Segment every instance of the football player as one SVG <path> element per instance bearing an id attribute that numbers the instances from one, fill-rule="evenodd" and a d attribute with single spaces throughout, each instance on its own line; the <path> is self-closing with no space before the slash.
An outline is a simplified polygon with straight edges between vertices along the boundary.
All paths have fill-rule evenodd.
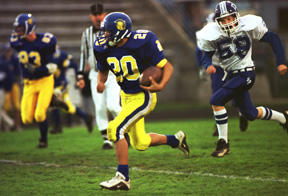
<path id="1" fill-rule="evenodd" d="M 212 60 L 212 62 L 214 66 L 217 70 L 215 74 L 210 75 L 211 79 L 211 81 L 212 93 L 216 92 L 223 84 L 224 83 L 223 78 L 226 73 L 224 71 L 219 65 L 219 60 L 216 55 L 213 55 Z M 195 55 L 196 53 L 196 60 L 199 70 L 199 78 L 203 80 L 206 80 L 207 75 L 203 60 L 204 60 L 203 51 L 200 50 L 198 46 L 196 46 Z M 248 127 L 248 121 L 239 111 L 239 127 L 241 131 L 246 131 Z M 207 20 L 206 18 L 207 23 L 212 22 L 214 22 L 214 17 L 215 15 L 216 14 L 212 13 L 208 15 Z M 215 131 L 213 132 L 213 136 L 218 136 L 218 131 L 216 123 L 215 126 Z M 237 107 L 234 100 L 232 100 L 232 106 Z M 197 31 L 196 33 L 196 39 L 197 37 Z"/>
<path id="2" fill-rule="evenodd" d="M 124 137 L 124 133 L 128 132 L 130 139 L 131 146 L 136 149 L 143 151 L 151 146 L 164 145 L 169 145 L 174 148 L 178 148 L 188 155 L 189 153 L 189 148 L 186 142 L 186 135 L 182 130 L 173 135 L 165 135 L 153 133 L 146 134 L 144 124 L 144 117 L 155 108 L 157 99 L 155 92 L 161 91 L 165 87 L 171 76 L 173 71 L 173 67 L 165 58 L 162 47 L 157 37 L 153 32 L 145 30 L 131 31 L 132 25 L 130 17 L 124 13 L 120 12 L 113 12 L 106 16 L 102 24 L 102 28 L 105 33 L 104 36 L 97 39 L 94 45 L 94 51 L 97 62 L 97 66 L 99 70 L 98 77 L 97 91 L 100 93 L 104 91 L 109 70 L 115 74 L 117 81 L 121 88 L 121 100 L 122 110 L 114 120 L 110 122 L 107 129 L 108 139 L 114 142 L 118 166 L 116 176 L 108 181 L 101 182 L 100 186 L 107 189 L 114 190 L 122 189 L 126 190 L 130 190 L 130 183 L 128 163 L 128 144 Z M 140 86 L 139 81 L 140 75 L 148 66 L 157 66 L 163 70 L 163 75 L 162 80 L 158 83 L 150 76 L 151 83 L 149 87 Z"/>
<path id="3" fill-rule="evenodd" d="M 3 64 L 8 67 L 13 74 L 9 76 L 12 82 L 12 87 L 10 91 L 6 93 L 4 105 L 3 107 L 7 113 L 13 109 L 15 124 L 15 129 L 17 130 L 21 130 L 21 126 L 20 107 L 20 88 L 21 72 L 19 62 L 16 55 L 15 54 L 14 50 L 11 48 L 9 43 L 5 43 L 2 47 L 2 51 L 3 53 L 0 58 L 1 58 Z"/>
<path id="4" fill-rule="evenodd" d="M 18 53 L 19 61 L 23 72 L 24 84 L 23 95 L 21 101 L 21 119 L 24 124 L 28 124 L 33 123 L 34 118 L 37 123 L 38 123 L 40 131 L 40 138 L 38 148 L 46 148 L 48 145 L 47 139 L 48 123 L 46 116 L 46 111 L 50 104 L 54 87 L 54 79 L 53 75 L 57 69 L 57 65 L 53 61 L 53 55 L 55 51 L 56 43 L 56 39 L 54 35 L 50 33 L 35 33 L 35 19 L 30 13 L 22 13 L 17 16 L 14 23 L 15 30 L 10 37 L 10 44 Z"/>
<path id="5" fill-rule="evenodd" d="M 74 72 L 77 73 L 78 66 L 72 58 L 72 56 L 67 54 L 65 51 L 61 50 L 57 47 L 56 52 L 54 56 L 54 61 L 57 65 L 57 69 L 54 75 L 55 84 L 54 85 L 54 92 L 53 94 L 58 98 L 66 103 L 67 107 L 67 112 L 70 114 L 75 114 L 84 120 L 88 130 L 88 132 L 92 132 L 93 130 L 93 116 L 91 116 L 87 114 L 78 107 L 74 106 L 70 100 L 68 88 L 68 81 L 66 77 L 66 72 L 68 68 L 72 68 L 76 71 Z M 58 108 L 55 108 L 52 112 L 52 118 L 54 122 L 53 126 L 53 130 L 49 132 L 51 133 L 61 133 L 62 131 L 62 127 L 61 122 L 60 113 Z"/>
<path id="6" fill-rule="evenodd" d="M 14 128 L 14 121 L 9 116 L 3 108 L 3 104 L 5 99 L 5 94 L 10 91 L 11 91 L 13 82 L 13 74 L 3 59 L 0 56 L 0 130 L 6 130 L 6 127 L 11 130 Z"/>
<path id="7" fill-rule="evenodd" d="M 276 56 L 276 65 L 280 75 L 284 75 L 287 71 L 286 60 L 284 48 L 277 34 L 269 31 L 261 17 L 253 15 L 247 15 L 240 18 L 236 5 L 229 1 L 222 1 L 216 5 L 215 12 L 215 22 L 207 24 L 202 30 L 197 33 L 197 44 L 204 53 L 204 63 L 207 74 L 217 74 L 217 70 L 212 63 L 212 56 L 216 55 L 219 60 L 220 67 L 227 73 L 223 79 L 224 83 L 212 96 L 210 100 L 219 133 L 219 139 L 215 150 L 211 155 L 215 157 L 222 157 L 229 152 L 228 131 L 228 116 L 224 105 L 230 100 L 233 99 L 244 117 L 251 121 L 256 119 L 271 120 L 277 121 L 288 131 L 288 127 L 287 114 L 279 112 L 263 106 L 255 107 L 250 98 L 249 90 L 253 85 L 255 81 L 255 69 L 254 64 L 251 58 L 252 48 L 252 40 L 258 40 L 262 42 L 266 42 L 271 45 Z"/>

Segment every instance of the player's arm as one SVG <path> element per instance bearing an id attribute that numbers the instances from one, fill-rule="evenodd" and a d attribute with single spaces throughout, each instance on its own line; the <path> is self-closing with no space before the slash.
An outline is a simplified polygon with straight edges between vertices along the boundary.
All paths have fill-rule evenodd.
<path id="1" fill-rule="evenodd" d="M 86 32 L 85 30 L 82 34 L 81 42 L 81 46 L 80 61 L 79 67 L 77 71 L 77 84 L 81 89 L 85 87 L 84 73 L 86 64 L 87 64 L 88 54 L 88 45 L 86 36 L 85 32 Z"/>
<path id="2" fill-rule="evenodd" d="M 150 75 L 149 80 L 151 81 L 151 85 L 147 87 L 145 86 L 140 85 L 140 87 L 148 91 L 153 92 L 158 92 L 162 91 L 170 79 L 173 73 L 174 68 L 173 67 L 171 63 L 165 59 L 163 59 L 162 62 L 164 62 L 164 66 L 159 66 L 159 63 L 157 66 L 162 68 L 163 69 L 163 73 L 161 81 L 158 84 Z"/>
<path id="3" fill-rule="evenodd" d="M 283 45 L 279 37 L 276 33 L 267 31 L 264 35 L 260 40 L 261 42 L 265 42 L 270 44 L 276 57 L 276 61 L 278 72 L 279 70 L 280 75 L 284 75 L 287 71 L 286 60 L 285 50 Z"/>
<path id="4" fill-rule="evenodd" d="M 98 74 L 97 78 L 98 76 L 97 86 L 97 92 L 99 93 L 103 93 L 103 92 L 105 89 L 105 82 L 107 81 L 108 75 L 109 70 L 104 70 L 100 71 L 99 69 Z"/>
<path id="5" fill-rule="evenodd" d="M 216 69 L 212 63 L 212 56 L 214 55 L 214 51 L 206 52 L 208 51 L 203 51 L 203 64 L 206 69 L 206 73 L 209 74 L 214 74 L 216 73 Z"/>

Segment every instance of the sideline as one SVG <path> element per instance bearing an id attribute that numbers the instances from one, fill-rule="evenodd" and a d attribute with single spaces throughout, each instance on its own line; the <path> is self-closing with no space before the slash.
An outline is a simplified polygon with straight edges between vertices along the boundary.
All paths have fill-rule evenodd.
<path id="1" fill-rule="evenodd" d="M 145 172 L 160 174 L 177 175 L 191 176 L 210 177 L 227 179 L 240 180 L 252 181 L 269 182 L 277 182 L 288 183 L 288 179 L 270 178 L 253 177 L 247 176 L 242 176 L 226 175 L 222 175 L 210 173 L 194 172 L 184 172 L 172 171 L 144 169 L 139 168 L 135 167 L 129 168 L 134 171 Z M 55 163 L 37 162 L 24 162 L 17 160 L 0 160 L 1 165 L 2 164 L 6 164 L 22 166 L 34 166 L 53 167 L 58 168 L 65 167 L 64 165 L 54 164 Z M 85 166 L 75 165 L 71 167 L 78 168 L 84 168 L 109 169 L 113 170 L 118 169 L 115 167 L 103 167 L 95 166 L 91 167 Z"/>

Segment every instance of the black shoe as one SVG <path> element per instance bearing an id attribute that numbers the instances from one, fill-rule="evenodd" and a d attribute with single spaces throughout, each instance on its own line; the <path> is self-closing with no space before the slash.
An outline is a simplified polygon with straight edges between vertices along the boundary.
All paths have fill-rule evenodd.
<path id="1" fill-rule="evenodd" d="M 36 147 L 41 148 L 47 148 L 48 146 L 48 142 L 46 141 L 41 141 L 40 139 L 38 146 Z"/>
<path id="2" fill-rule="evenodd" d="M 248 127 L 248 120 L 243 116 L 239 116 L 239 127 L 242 132 L 246 131 Z"/>
<path id="3" fill-rule="evenodd" d="M 87 115 L 87 118 L 85 119 L 85 123 L 89 133 L 91 133 L 93 130 L 93 121 L 94 117 L 90 115 Z"/>
<path id="4" fill-rule="evenodd" d="M 286 121 L 286 123 L 282 124 L 281 122 L 280 124 L 283 128 L 284 129 L 287 131 L 288 134 L 288 116 L 287 112 L 282 113 L 284 114 Z"/>
<path id="5" fill-rule="evenodd" d="M 222 157 L 226 154 L 228 154 L 229 150 L 229 143 L 226 143 L 224 139 L 220 139 L 220 141 L 219 139 L 217 143 L 216 150 L 213 152 L 212 152 L 211 156 L 216 157 Z"/>
<path id="6" fill-rule="evenodd" d="M 53 94 L 50 105 L 52 107 L 56 107 L 61 108 L 67 111 L 69 110 L 69 108 L 67 104 L 62 100 L 55 95 Z"/>
<path id="7" fill-rule="evenodd" d="M 108 142 L 104 142 L 103 146 L 102 144 L 102 149 L 105 150 L 113 149 L 113 147 L 112 143 Z"/>
<path id="8" fill-rule="evenodd" d="M 215 129 L 212 135 L 215 136 L 219 136 L 217 125 L 215 123 Z"/>

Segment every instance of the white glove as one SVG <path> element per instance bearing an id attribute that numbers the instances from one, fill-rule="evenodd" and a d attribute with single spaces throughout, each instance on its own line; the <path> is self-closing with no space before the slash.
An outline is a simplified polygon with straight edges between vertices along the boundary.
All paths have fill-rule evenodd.
<path id="1" fill-rule="evenodd" d="M 47 67 L 50 74 L 54 74 L 57 70 L 57 65 L 53 63 L 49 63 L 45 66 Z"/>

